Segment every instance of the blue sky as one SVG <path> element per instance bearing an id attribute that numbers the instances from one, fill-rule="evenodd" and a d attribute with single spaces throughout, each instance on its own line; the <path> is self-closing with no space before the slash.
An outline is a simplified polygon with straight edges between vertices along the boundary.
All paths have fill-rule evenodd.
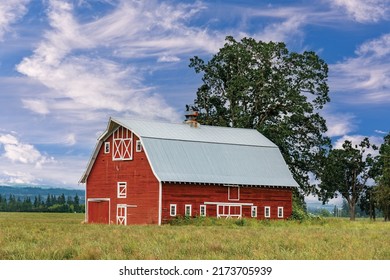
<path id="1" fill-rule="evenodd" d="M 390 125 L 390 0 L 248 1 L 167 1 L 95 0 L 1 0 L 0 5 L 0 184 L 29 184 L 81 188 L 78 182 L 95 146 L 97 137 L 105 130 L 109 116 L 123 116 L 147 119 L 162 119 L 174 122 L 181 122 L 185 104 L 192 103 L 201 77 L 188 67 L 189 59 L 196 55 L 207 60 L 223 46 L 225 36 L 231 35 L 238 40 L 246 36 L 265 41 L 284 41 L 291 51 L 313 50 L 329 64 L 330 102 L 321 114 L 327 119 L 328 133 L 337 148 L 346 139 L 357 141 L 367 135 L 373 143 L 380 144 Z"/>

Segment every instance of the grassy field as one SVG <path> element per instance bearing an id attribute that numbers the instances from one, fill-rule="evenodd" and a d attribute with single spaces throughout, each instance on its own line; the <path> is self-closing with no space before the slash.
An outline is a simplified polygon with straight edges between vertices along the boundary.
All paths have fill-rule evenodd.
<path id="1" fill-rule="evenodd" d="M 69 259 L 183 259 L 220 259 L 272 259 L 285 260 L 304 259 L 309 260 L 318 259 L 322 260 L 333 259 L 390 259 L 390 223 L 379 221 L 360 220 L 353 222 L 343 219 L 326 219 L 302 222 L 286 221 L 256 222 L 247 219 L 240 223 L 235 220 L 205 220 L 201 225 L 165 226 L 127 226 L 82 224 L 83 214 L 29 213 L 0 213 L 0 260 Z"/>

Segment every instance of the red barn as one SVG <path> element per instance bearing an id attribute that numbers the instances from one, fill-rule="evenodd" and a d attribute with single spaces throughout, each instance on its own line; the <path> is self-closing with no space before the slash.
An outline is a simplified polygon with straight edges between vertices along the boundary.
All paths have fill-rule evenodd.
<path id="1" fill-rule="evenodd" d="M 110 118 L 107 129 L 99 139 L 95 150 L 85 172 L 79 182 L 86 184 L 86 219 L 87 223 L 132 224 L 162 224 L 177 216 L 205 216 L 226 218 L 231 217 L 244 217 L 260 219 L 284 219 L 290 216 L 292 211 L 292 190 L 297 186 L 277 146 L 255 130 L 199 125 L 193 120 L 178 124 L 134 120 L 119 118 Z"/>

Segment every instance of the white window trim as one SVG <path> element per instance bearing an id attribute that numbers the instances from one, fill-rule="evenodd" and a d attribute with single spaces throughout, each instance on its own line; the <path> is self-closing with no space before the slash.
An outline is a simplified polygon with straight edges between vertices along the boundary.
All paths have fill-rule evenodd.
<path id="1" fill-rule="evenodd" d="M 207 214 L 207 209 L 206 205 L 200 205 L 200 210 L 199 215 L 205 217 Z M 204 209 L 203 213 L 204 211 L 203 215 L 202 213 L 202 209 Z"/>
<path id="2" fill-rule="evenodd" d="M 278 207 L 278 218 L 284 218 L 284 208 L 282 207 Z M 281 216 L 280 213 L 280 209 L 281 211 Z"/>
<path id="3" fill-rule="evenodd" d="M 264 209 L 264 217 L 266 218 L 270 218 L 271 216 L 271 207 L 269 206 L 265 206 Z M 267 208 L 268 210 L 268 216 L 267 213 Z"/>
<path id="4" fill-rule="evenodd" d="M 136 152 L 142 152 L 142 145 L 141 140 L 136 140 Z"/>
<path id="5" fill-rule="evenodd" d="M 257 216 L 257 206 L 251 206 L 251 216 L 252 218 L 256 218 Z"/>
<path id="6" fill-rule="evenodd" d="M 110 142 L 105 142 L 104 145 L 104 154 L 110 154 Z M 107 152 L 107 148 L 108 146 L 108 150 Z"/>
<path id="7" fill-rule="evenodd" d="M 240 187 L 238 186 L 228 186 L 228 200 L 231 201 L 239 201 L 240 199 Z M 233 188 L 237 188 L 238 194 L 238 198 L 231 198 L 230 195 L 230 189 Z"/>
<path id="8" fill-rule="evenodd" d="M 184 212 L 185 216 L 191 217 L 192 215 L 192 205 L 190 204 L 186 204 L 185 207 L 185 214 Z M 189 212 L 187 215 L 187 209 L 189 206 Z"/>
<path id="9" fill-rule="evenodd" d="M 117 185 L 117 198 L 127 198 L 127 182 L 118 182 Z M 122 191 L 121 189 L 122 186 Z"/>
<path id="10" fill-rule="evenodd" d="M 175 204 L 170 204 L 169 211 L 171 217 L 175 217 L 177 214 L 177 205 Z M 174 207 L 174 212 L 172 215 L 172 207 Z"/>

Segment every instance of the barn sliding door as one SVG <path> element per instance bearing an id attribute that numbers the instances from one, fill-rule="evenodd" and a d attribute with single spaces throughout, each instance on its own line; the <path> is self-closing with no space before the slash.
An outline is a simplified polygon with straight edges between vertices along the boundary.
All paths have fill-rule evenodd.
<path id="1" fill-rule="evenodd" d="M 127 206 L 122 204 L 118 204 L 117 207 L 117 224 L 120 225 L 127 225 Z"/>

